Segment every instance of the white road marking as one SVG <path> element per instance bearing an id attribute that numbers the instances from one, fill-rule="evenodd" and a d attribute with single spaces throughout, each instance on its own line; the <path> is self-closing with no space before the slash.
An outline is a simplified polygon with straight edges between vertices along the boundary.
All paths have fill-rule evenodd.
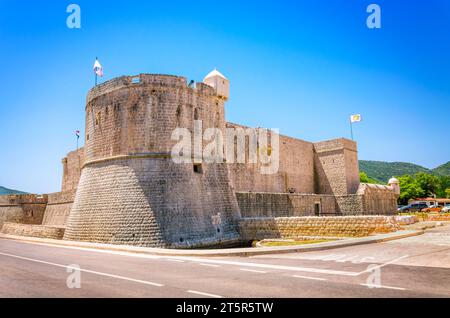
<path id="1" fill-rule="evenodd" d="M 302 276 L 296 275 L 294 275 L 291 277 L 303 279 L 314 280 L 321 281 L 325 281 L 327 280 L 323 278 L 313 277 Z"/>
<path id="2" fill-rule="evenodd" d="M 210 267 L 221 267 L 219 265 L 209 264 L 200 263 L 199 265 L 201 266 Z"/>
<path id="3" fill-rule="evenodd" d="M 377 266 L 370 267 L 367 269 L 357 274 L 357 276 L 361 275 L 365 273 L 372 272 L 376 269 L 379 269 L 388 265 L 394 264 L 396 262 L 402 259 L 409 257 L 409 255 L 405 255 L 401 257 L 400 257 L 388 262 L 382 264 Z"/>
<path id="4" fill-rule="evenodd" d="M 358 276 L 366 271 L 360 273 L 354 272 L 342 271 L 322 269 L 301 267 L 289 266 L 277 265 L 257 263 L 239 262 L 235 261 L 217 260 L 198 258 L 188 257 L 176 258 L 177 259 L 182 259 L 188 261 L 202 263 L 207 263 L 221 265 L 229 265 L 243 267 L 249 267 L 267 269 L 273 269 L 291 271 L 309 272 L 333 275 L 354 276 Z"/>
<path id="5" fill-rule="evenodd" d="M 249 269 L 240 269 L 240 271 L 243 271 L 257 273 L 264 274 L 268 273 L 266 271 L 262 271 Z"/>
<path id="6" fill-rule="evenodd" d="M 77 270 L 87 273 L 113 278 L 144 284 L 159 287 L 163 287 L 164 285 L 148 281 L 140 280 L 126 277 L 117 275 L 104 273 L 90 270 L 75 268 Z M 72 269 L 72 267 L 65 265 L 50 262 L 39 260 L 29 258 L 10 254 L 2 253 L 0 253 L 0 255 L 6 256 L 9 257 L 28 261 L 42 264 L 49 265 L 57 267 L 66 268 Z"/>
<path id="7" fill-rule="evenodd" d="M 188 290 L 187 292 L 193 294 L 209 297 L 214 298 L 223 298 L 225 297 L 217 295 L 201 292 L 192 290 Z"/>
<path id="8" fill-rule="evenodd" d="M 186 262 L 182 260 L 172 259 L 165 259 L 168 261 L 180 263 L 184 263 Z"/>
<path id="9" fill-rule="evenodd" d="M 167 256 L 163 257 L 163 256 L 147 254 L 142 253 L 142 254 L 123 251 L 116 251 L 91 247 L 85 247 L 67 246 L 56 244 L 36 242 L 12 240 L 14 239 L 10 240 L 18 243 L 36 245 L 47 246 L 57 248 L 67 249 L 78 250 L 97 253 L 109 254 L 114 255 L 127 256 L 141 258 L 154 259 L 158 259 L 167 258 Z M 4 239 L 0 237 L 0 240 Z"/>
<path id="10" fill-rule="evenodd" d="M 403 291 L 406 290 L 405 288 L 395 287 L 379 285 L 362 284 L 359 285 L 363 286 L 373 289 L 380 289 L 378 288 L 384 289 L 401 290 Z"/>

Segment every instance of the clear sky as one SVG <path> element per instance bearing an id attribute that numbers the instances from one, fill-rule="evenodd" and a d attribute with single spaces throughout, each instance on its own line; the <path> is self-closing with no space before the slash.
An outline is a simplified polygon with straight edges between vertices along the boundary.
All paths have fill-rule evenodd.
<path id="1" fill-rule="evenodd" d="M 232 87 L 226 110 L 228 120 L 246 125 L 279 128 L 281 133 L 311 141 L 350 136 L 349 114 L 361 113 L 365 121 L 355 126 L 355 138 L 359 143 L 360 159 L 411 162 L 432 168 L 450 160 L 450 0 L 431 0 L 423 1 L 386 0 L 242 1 L 174 1 L 113 1 L 71 0 L 81 6 L 81 29 L 68 29 L 66 23 L 68 1 L 55 0 L 37 1 L 0 0 L 0 143 L 0 185 L 30 192 L 43 193 L 60 191 L 62 169 L 61 159 L 77 146 L 74 131 L 78 129 L 84 134 L 84 110 L 86 93 L 94 84 L 92 66 L 97 55 L 105 69 L 105 81 L 117 76 L 144 73 L 158 73 L 180 75 L 199 81 L 215 67 L 230 79 Z M 377 30 L 366 28 L 367 6 L 371 3 L 380 4 L 382 11 L 382 28 Z"/>

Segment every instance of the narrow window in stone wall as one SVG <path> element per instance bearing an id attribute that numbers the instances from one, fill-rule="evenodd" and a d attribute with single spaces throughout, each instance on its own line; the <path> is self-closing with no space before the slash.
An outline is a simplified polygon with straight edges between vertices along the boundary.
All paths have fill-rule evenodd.
<path id="1" fill-rule="evenodd" d="M 101 119 L 101 114 L 102 113 L 98 112 L 95 117 L 95 124 L 97 127 L 100 123 Z"/>
<path id="2" fill-rule="evenodd" d="M 202 165 L 200 164 L 194 164 L 193 170 L 194 168 L 194 173 L 201 174 L 203 173 Z"/>
<path id="3" fill-rule="evenodd" d="M 321 204 L 319 203 L 315 203 L 315 215 L 317 216 L 321 216 L 322 212 L 321 209 Z"/>
<path id="4" fill-rule="evenodd" d="M 181 105 L 179 105 L 176 111 L 176 117 L 177 123 L 177 127 L 180 127 L 181 125 L 181 120 L 182 110 Z"/>
<path id="5" fill-rule="evenodd" d="M 199 120 L 199 117 L 198 108 L 195 108 L 194 113 L 194 120 Z"/>
<path id="6" fill-rule="evenodd" d="M 220 125 L 220 120 L 221 122 L 220 118 L 221 120 L 220 115 L 220 114 L 218 111 L 216 114 L 216 127 L 219 127 Z"/>

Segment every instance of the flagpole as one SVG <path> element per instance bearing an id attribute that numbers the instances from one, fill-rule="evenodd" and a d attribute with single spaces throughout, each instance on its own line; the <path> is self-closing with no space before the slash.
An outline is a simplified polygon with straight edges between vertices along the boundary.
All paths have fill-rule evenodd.
<path id="1" fill-rule="evenodd" d="M 350 123 L 351 133 L 351 137 L 352 141 L 354 141 L 353 128 L 352 121 L 350 118 Z"/>
<path id="2" fill-rule="evenodd" d="M 97 86 L 98 76 L 96 71 L 94 71 L 95 75 L 95 86 Z M 96 62 L 98 59 L 98 57 L 96 57 Z"/>

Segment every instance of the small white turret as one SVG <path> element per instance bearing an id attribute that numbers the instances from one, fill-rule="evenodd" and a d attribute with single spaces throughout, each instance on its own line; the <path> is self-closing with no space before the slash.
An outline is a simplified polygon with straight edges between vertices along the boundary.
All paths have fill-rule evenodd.
<path id="1" fill-rule="evenodd" d="M 400 195 L 400 183 L 398 179 L 394 177 L 392 177 L 389 181 L 388 183 L 390 187 L 392 187 L 394 191 L 396 194 Z"/>
<path id="2" fill-rule="evenodd" d="M 214 88 L 218 96 L 226 100 L 228 100 L 229 96 L 230 86 L 229 80 L 216 69 L 215 69 L 207 75 L 203 81 L 206 84 Z"/>

